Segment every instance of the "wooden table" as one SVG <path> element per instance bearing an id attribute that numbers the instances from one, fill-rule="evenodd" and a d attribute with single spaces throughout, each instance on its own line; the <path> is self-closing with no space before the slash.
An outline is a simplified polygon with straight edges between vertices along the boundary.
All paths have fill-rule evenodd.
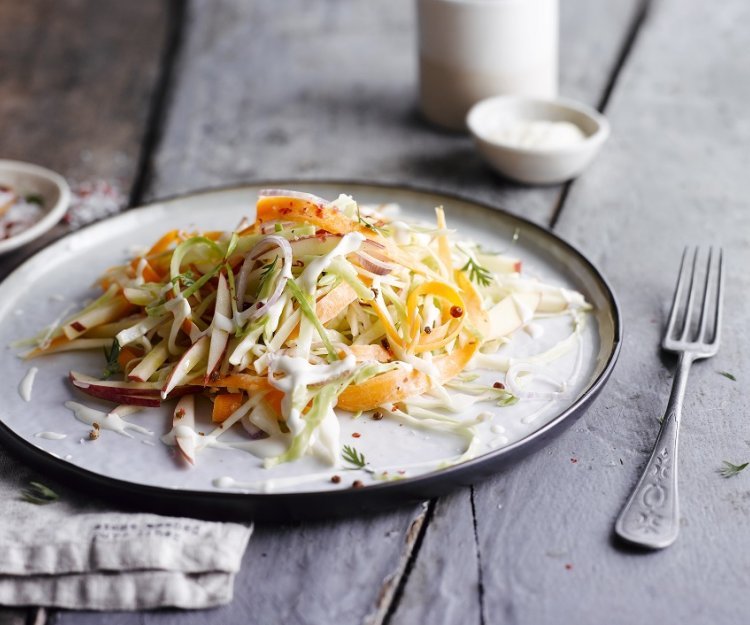
<path id="1" fill-rule="evenodd" d="M 589 171 L 571 185 L 528 189 L 503 182 L 484 167 L 467 137 L 440 133 L 422 122 L 415 111 L 415 36 L 413 8 L 407 0 L 200 0 L 168 3 L 103 0 L 1 0 L 0 5 L 0 156 L 40 162 L 77 181 L 103 179 L 117 183 L 133 204 L 202 187 L 270 178 L 348 178 L 411 183 L 466 194 L 534 219 L 578 245 L 603 269 L 618 293 L 625 317 L 626 341 L 614 377 L 589 413 L 564 435 L 508 472 L 440 499 L 366 519 L 255 529 L 230 606 L 208 612 L 117 614 L 5 610 L 0 623 L 111 624 L 348 623 L 740 623 L 750 608 L 750 471 L 727 480 L 717 474 L 723 460 L 750 460 L 750 437 L 744 392 L 750 346 L 744 295 L 750 286 L 750 176 L 748 170 L 750 79 L 750 4 L 745 0 L 659 0 L 562 0 L 561 93 L 600 107 L 612 122 L 613 136 Z M 670 366 L 657 347 L 682 246 L 698 242 L 721 242 L 728 258 L 725 343 L 717 359 L 695 366 L 688 393 L 681 449 L 682 536 L 665 552 L 646 554 L 625 550 L 612 541 L 612 524 L 651 449 L 670 384 Z M 22 253 L 1 259 L 4 273 L 23 259 Z M 736 383 L 717 374 L 732 371 Z"/>

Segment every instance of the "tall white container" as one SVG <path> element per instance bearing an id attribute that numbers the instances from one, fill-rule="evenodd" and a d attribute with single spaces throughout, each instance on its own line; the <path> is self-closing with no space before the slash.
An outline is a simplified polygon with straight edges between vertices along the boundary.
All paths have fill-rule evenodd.
<path id="1" fill-rule="evenodd" d="M 558 0 L 417 0 L 419 53 L 419 105 L 426 118 L 439 126 L 455 130 L 464 130 L 466 113 L 475 102 L 493 95 L 508 94 L 547 97 L 556 97 L 558 88 Z"/>

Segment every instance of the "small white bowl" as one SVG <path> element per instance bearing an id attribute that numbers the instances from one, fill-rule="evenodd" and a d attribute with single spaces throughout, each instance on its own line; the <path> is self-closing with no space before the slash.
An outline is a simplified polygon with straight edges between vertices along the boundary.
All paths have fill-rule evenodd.
<path id="1" fill-rule="evenodd" d="M 550 100 L 517 96 L 496 96 L 481 101 L 473 106 L 467 116 L 467 125 L 480 152 L 492 167 L 501 174 L 514 180 L 530 184 L 551 184 L 564 182 L 581 174 L 593 159 L 610 134 L 610 128 L 606 118 L 589 106 L 574 101 L 563 99 Z M 570 122 L 578 127 L 586 137 L 581 141 L 562 148 L 520 147 L 506 143 L 493 136 L 507 123 L 514 120 L 535 121 Z"/>
<path id="2" fill-rule="evenodd" d="M 19 195 L 40 195 L 44 201 L 43 205 L 44 215 L 30 227 L 9 238 L 0 240 L 0 254 L 15 250 L 42 235 L 58 223 L 68 209 L 71 198 L 70 188 L 65 179 L 60 175 L 50 170 L 40 166 L 24 162 L 9 160 L 0 160 L 0 185 L 11 187 Z"/>

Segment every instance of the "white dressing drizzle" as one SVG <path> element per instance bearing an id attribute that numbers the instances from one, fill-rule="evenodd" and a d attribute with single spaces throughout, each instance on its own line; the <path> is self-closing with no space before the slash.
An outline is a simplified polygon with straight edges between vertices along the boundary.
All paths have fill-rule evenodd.
<path id="1" fill-rule="evenodd" d="M 60 440 L 65 439 L 68 435 L 49 431 L 42 431 L 34 434 L 35 437 L 50 440 Z"/>
<path id="2" fill-rule="evenodd" d="M 37 367 L 31 367 L 24 376 L 19 385 L 18 390 L 19 394 L 24 401 L 28 402 L 31 400 L 33 385 L 38 369 Z"/>
<path id="3" fill-rule="evenodd" d="M 141 426 L 126 421 L 115 411 L 108 413 L 94 409 L 74 401 L 66 401 L 64 405 L 73 412 L 76 418 L 80 421 L 89 425 L 93 425 L 96 422 L 101 430 L 110 430 L 127 437 L 132 438 L 132 435 L 126 431 L 129 430 L 148 435 L 152 435 L 152 432 Z"/>

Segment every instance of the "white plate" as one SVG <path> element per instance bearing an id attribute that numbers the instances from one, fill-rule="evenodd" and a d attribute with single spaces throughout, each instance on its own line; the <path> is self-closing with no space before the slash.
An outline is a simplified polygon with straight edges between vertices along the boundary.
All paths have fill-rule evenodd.
<path id="1" fill-rule="evenodd" d="M 74 391 L 66 378 L 70 368 L 99 375 L 104 363 L 101 353 L 76 353 L 52 355 L 28 363 L 14 356 L 18 351 L 6 346 L 6 365 L 0 385 L 4 399 L 0 414 L 0 421 L 39 455 L 56 458 L 55 467 L 84 469 L 73 472 L 113 479 L 137 489 L 142 486 L 160 487 L 198 496 L 202 493 L 315 492 L 344 489 L 355 479 L 373 480 L 356 472 L 330 470 L 312 457 L 273 468 L 274 483 L 261 483 L 271 475 L 258 458 L 244 451 L 208 449 L 200 453 L 196 467 L 188 468 L 158 437 L 170 429 L 171 407 L 146 410 L 126 418 L 155 432 L 152 437 L 133 432 L 132 439 L 105 430 L 97 441 L 86 441 L 90 427 L 76 420 L 63 403 L 70 398 L 93 407 L 112 407 Z M 450 228 L 492 250 L 506 249 L 516 228 L 520 227 L 520 240 L 512 252 L 523 260 L 526 274 L 536 274 L 546 281 L 583 291 L 598 311 L 590 316 L 583 336 L 581 369 L 568 397 L 548 407 L 529 424 L 523 419 L 540 406 L 523 402 L 509 408 L 475 407 L 468 412 L 490 410 L 493 416 L 485 428 L 492 428 L 493 438 L 482 450 L 484 457 L 498 456 L 506 447 L 515 449 L 574 409 L 580 411 L 610 372 L 619 344 L 619 319 L 611 293 L 596 270 L 572 248 L 536 225 L 464 200 L 410 189 L 359 184 L 295 183 L 294 188 L 333 198 L 340 192 L 350 193 L 361 203 L 395 202 L 402 206 L 404 218 L 432 221 L 436 204 L 444 205 Z M 252 219 L 259 186 L 245 187 L 200 193 L 133 210 L 70 235 L 35 256 L 0 285 L 0 343 L 4 345 L 29 336 L 86 299 L 98 295 L 93 283 L 104 268 L 125 261 L 134 246 L 150 245 L 162 232 L 175 228 L 232 229 L 244 215 Z M 441 460 L 458 455 L 466 448 L 464 439 L 403 426 L 394 421 L 341 417 L 342 443 L 355 445 L 376 469 L 405 470 L 403 477 L 417 476 Z M 570 333 L 570 321 L 559 319 L 550 323 L 540 344 L 519 331 L 514 349 L 519 353 L 532 353 Z M 17 388 L 31 366 L 39 367 L 30 403 L 23 401 Z M 228 476 L 244 483 L 242 488 L 229 491 L 215 487 L 216 478 Z M 557 364 L 561 376 L 574 369 L 576 355 L 571 353 Z M 45 430 L 66 435 L 64 439 L 50 440 L 36 436 Z M 286 478 L 313 474 L 309 481 L 285 483 Z M 395 487 L 412 481 L 407 479 L 371 487 Z M 339 486 L 330 482 L 333 471 L 345 477 Z"/>
<path id="2" fill-rule="evenodd" d="M 0 160 L 0 185 L 10 186 L 16 193 L 23 196 L 34 194 L 40 195 L 44 200 L 44 215 L 31 226 L 14 236 L 0 241 L 0 254 L 14 250 L 41 236 L 59 222 L 67 210 L 70 203 L 71 195 L 70 189 L 64 178 L 55 172 L 40 166 L 24 162 L 9 160 Z"/>

